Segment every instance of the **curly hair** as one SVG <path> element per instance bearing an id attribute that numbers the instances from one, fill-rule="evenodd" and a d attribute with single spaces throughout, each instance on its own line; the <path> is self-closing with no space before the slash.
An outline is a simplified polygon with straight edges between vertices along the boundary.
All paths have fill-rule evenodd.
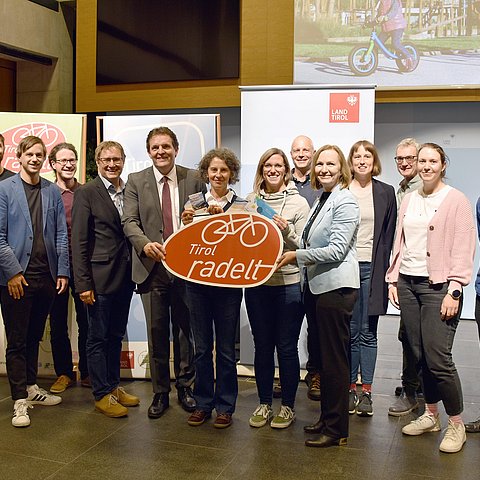
<path id="1" fill-rule="evenodd" d="M 209 184 L 208 173 L 208 169 L 213 159 L 218 158 L 224 161 L 230 171 L 230 175 L 229 184 L 234 184 L 239 181 L 240 166 L 241 168 L 240 162 L 235 154 L 232 150 L 225 148 L 217 148 L 209 151 L 203 156 L 198 165 L 198 170 L 202 180 Z"/>

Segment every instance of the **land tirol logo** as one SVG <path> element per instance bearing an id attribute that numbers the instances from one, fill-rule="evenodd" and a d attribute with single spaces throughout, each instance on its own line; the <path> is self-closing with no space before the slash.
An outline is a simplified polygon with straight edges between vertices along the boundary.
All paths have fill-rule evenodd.
<path id="1" fill-rule="evenodd" d="M 281 233 L 277 226 L 268 218 L 252 212 L 235 212 L 209 216 L 201 218 L 178 231 L 165 242 L 166 257 L 163 263 L 170 272 L 186 280 L 202 284 L 226 287 L 241 288 L 257 286 L 267 281 L 276 269 L 276 261 L 282 252 L 283 242 Z"/>
<path id="2" fill-rule="evenodd" d="M 351 93 L 345 93 L 330 93 L 330 102 L 329 119 L 330 123 L 359 123 L 359 114 L 360 96 L 359 92 Z"/>
<path id="3" fill-rule="evenodd" d="M 66 141 L 64 132 L 58 126 L 43 122 L 32 122 L 22 125 L 18 125 L 7 130 L 2 133 L 5 138 L 5 148 L 3 166 L 9 170 L 17 173 L 20 169 L 20 164 L 16 155 L 16 150 L 18 145 L 23 138 L 33 135 L 41 138 L 45 145 L 47 150 L 47 155 L 56 144 Z M 47 158 L 45 160 L 40 173 L 43 174 L 53 171 Z"/>

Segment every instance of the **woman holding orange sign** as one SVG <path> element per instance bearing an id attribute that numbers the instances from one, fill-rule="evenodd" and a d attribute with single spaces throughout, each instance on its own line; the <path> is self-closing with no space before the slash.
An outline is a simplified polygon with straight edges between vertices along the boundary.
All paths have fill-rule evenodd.
<path id="1" fill-rule="evenodd" d="M 299 380 L 300 370 L 297 345 L 304 313 L 301 296 L 299 268 L 295 265 L 286 265 L 275 273 L 267 282 L 259 286 L 246 289 L 245 300 L 255 346 L 254 364 L 259 403 L 249 420 L 250 427 L 261 427 L 270 422 L 271 428 L 288 428 L 295 419 L 294 403 Z M 299 246 L 300 236 L 306 221 L 309 210 L 308 202 L 300 195 L 292 179 L 289 163 L 284 151 L 276 148 L 270 148 L 260 158 L 254 181 L 254 192 L 247 196 L 247 200 L 257 203 L 259 212 L 272 219 L 282 233 L 283 241 L 283 252 L 296 250 Z M 272 389 L 275 368 L 274 361 L 275 348 L 277 352 L 282 390 L 282 404 L 277 414 L 273 416 L 272 403 Z"/>
<path id="2" fill-rule="evenodd" d="M 217 416 L 213 425 L 217 428 L 226 428 L 231 425 L 238 391 L 235 350 L 235 341 L 242 297 L 242 288 L 230 288 L 187 282 L 187 300 L 189 304 L 192 328 L 195 344 L 195 354 L 194 359 L 196 370 L 194 392 L 197 408 L 188 418 L 188 425 L 199 426 L 211 417 L 212 409 L 216 410 Z M 192 195 L 182 214 L 182 223 L 186 225 L 193 222 L 196 215 L 213 215 L 225 212 L 237 203 L 243 203 L 229 187 L 238 181 L 240 169 L 240 162 L 232 151 L 225 148 L 210 150 L 201 160 L 198 168 L 201 178 L 210 185 L 210 189 L 206 194 L 200 193 Z M 216 376 L 215 383 L 213 360 L 214 331 L 215 326 Z"/>

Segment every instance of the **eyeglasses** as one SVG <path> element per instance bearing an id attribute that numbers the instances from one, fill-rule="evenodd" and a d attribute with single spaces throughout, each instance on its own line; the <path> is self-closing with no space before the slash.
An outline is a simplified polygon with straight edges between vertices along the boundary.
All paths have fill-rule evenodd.
<path id="1" fill-rule="evenodd" d="M 98 159 L 102 164 L 107 165 L 113 162 L 114 165 L 121 165 L 123 161 L 123 158 L 119 157 L 110 157 L 108 158 L 98 158 Z"/>
<path id="2" fill-rule="evenodd" d="M 57 163 L 63 166 L 67 165 L 69 163 L 72 165 L 76 165 L 77 161 L 77 159 L 62 159 L 58 160 L 59 159 L 55 160 L 55 163 Z"/>
<path id="3" fill-rule="evenodd" d="M 397 164 L 402 164 L 404 160 L 405 161 L 409 164 L 413 164 L 417 159 L 417 156 L 397 156 L 393 158 L 395 160 Z"/>

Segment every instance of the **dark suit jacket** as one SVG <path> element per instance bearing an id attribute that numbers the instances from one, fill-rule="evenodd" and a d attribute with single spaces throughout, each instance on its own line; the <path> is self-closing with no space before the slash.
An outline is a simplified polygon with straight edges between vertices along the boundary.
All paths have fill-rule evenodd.
<path id="1" fill-rule="evenodd" d="M 142 284 L 148 277 L 157 263 L 145 255 L 143 251 L 144 246 L 150 242 L 156 242 L 163 243 L 163 233 L 162 214 L 157 185 L 152 166 L 140 171 L 129 175 L 125 191 L 124 210 L 122 221 L 125 234 L 133 247 L 132 262 L 132 278 L 135 283 Z M 199 176 L 198 171 L 175 165 L 178 183 L 179 203 L 180 214 L 190 195 L 197 192 L 206 192 L 206 186 Z M 157 266 L 159 275 L 165 275 L 166 281 L 168 277 L 162 263 Z"/>
<path id="2" fill-rule="evenodd" d="M 397 214 L 397 208 L 395 192 L 394 188 L 390 185 L 377 180 L 373 179 L 372 185 L 373 195 L 374 217 L 374 232 L 372 256 L 370 290 L 368 310 L 369 315 L 382 315 L 386 313 L 388 302 L 388 286 L 385 280 L 385 275 L 389 265 L 390 256 L 395 233 Z"/>
<path id="3" fill-rule="evenodd" d="M 97 294 L 112 294 L 124 287 L 126 282 L 131 282 L 130 275 L 131 266 L 130 255 L 130 248 L 122 229 L 120 216 L 101 179 L 98 177 L 78 189 L 75 193 L 72 214 L 72 249 L 74 278 L 75 288 L 79 293 L 93 289 Z"/>

